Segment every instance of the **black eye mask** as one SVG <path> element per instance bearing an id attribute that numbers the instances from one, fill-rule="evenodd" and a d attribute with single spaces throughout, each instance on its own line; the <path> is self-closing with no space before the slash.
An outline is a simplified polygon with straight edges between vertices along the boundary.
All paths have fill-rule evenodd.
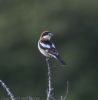
<path id="1" fill-rule="evenodd" d="M 51 32 L 45 32 L 41 35 L 44 36 L 45 36 L 49 34 Z"/>

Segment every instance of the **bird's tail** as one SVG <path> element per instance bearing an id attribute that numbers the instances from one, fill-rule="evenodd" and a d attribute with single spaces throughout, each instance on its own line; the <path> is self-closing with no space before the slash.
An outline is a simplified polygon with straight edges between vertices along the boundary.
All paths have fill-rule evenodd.
<path id="1" fill-rule="evenodd" d="M 60 56 L 61 55 L 57 55 L 56 58 L 62 65 L 67 65 Z"/>

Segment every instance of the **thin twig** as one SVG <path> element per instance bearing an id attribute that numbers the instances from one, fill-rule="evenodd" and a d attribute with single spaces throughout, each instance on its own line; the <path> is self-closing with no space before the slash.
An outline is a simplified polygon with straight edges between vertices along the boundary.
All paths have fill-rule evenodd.
<path id="1" fill-rule="evenodd" d="M 68 90 L 69 86 L 68 81 L 67 79 L 67 88 L 66 93 L 64 99 L 62 95 L 61 97 L 61 100 L 67 100 L 69 90 L 68 92 Z"/>
<path id="2" fill-rule="evenodd" d="M 46 61 L 48 69 L 48 87 L 47 96 L 47 100 L 54 100 L 53 96 L 52 95 L 52 89 L 53 91 L 51 80 L 51 70 L 49 62 L 49 58 L 46 58 Z"/>
<path id="3" fill-rule="evenodd" d="M 1 80 L 0 81 L 0 82 L 2 86 L 6 91 L 11 100 L 15 100 L 14 96 L 9 89 L 5 83 Z"/>
<path id="4" fill-rule="evenodd" d="M 68 91 L 69 93 L 68 88 L 69 90 L 69 84 L 67 79 L 67 87 L 66 94 L 63 100 L 66 100 L 68 96 Z"/>
<path id="5" fill-rule="evenodd" d="M 61 100 L 63 100 L 63 96 L 61 96 Z"/>

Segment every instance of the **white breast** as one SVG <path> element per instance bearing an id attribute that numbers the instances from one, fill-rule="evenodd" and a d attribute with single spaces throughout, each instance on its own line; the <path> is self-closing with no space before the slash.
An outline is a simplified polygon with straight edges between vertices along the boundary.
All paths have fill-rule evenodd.
<path id="1" fill-rule="evenodd" d="M 38 44 L 38 48 L 39 50 L 44 56 L 49 57 L 49 53 L 48 55 L 47 50 L 42 49 L 39 44 L 39 41 Z"/>

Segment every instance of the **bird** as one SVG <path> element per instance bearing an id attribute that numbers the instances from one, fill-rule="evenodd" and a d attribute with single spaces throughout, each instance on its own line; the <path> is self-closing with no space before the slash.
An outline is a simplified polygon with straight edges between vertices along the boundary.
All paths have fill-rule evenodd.
<path id="1" fill-rule="evenodd" d="M 66 65 L 66 64 L 62 59 L 56 48 L 54 44 L 51 40 L 52 36 L 53 38 L 53 33 L 48 31 L 43 31 L 40 36 L 40 37 L 38 41 L 38 48 L 41 53 L 47 58 L 54 58 L 59 61 L 61 65 Z"/>

